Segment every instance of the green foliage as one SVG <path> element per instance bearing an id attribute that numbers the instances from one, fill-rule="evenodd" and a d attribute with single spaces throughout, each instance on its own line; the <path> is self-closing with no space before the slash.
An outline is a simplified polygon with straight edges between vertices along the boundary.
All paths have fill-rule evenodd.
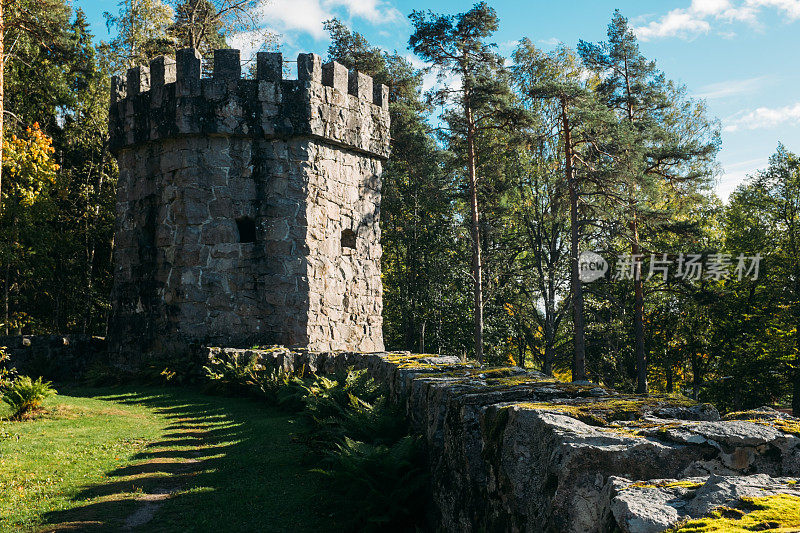
<path id="1" fill-rule="evenodd" d="M 175 49 L 175 41 L 169 33 L 175 14 L 173 8 L 161 0 L 143 0 L 132 2 L 125 0 L 118 1 L 119 10 L 118 14 L 105 13 L 108 28 L 115 27 L 119 33 L 110 45 L 119 55 L 117 70 L 123 71 L 128 68 L 140 65 L 147 65 L 150 59 L 159 55 L 165 54 Z"/>
<path id="2" fill-rule="evenodd" d="M 299 413 L 300 429 L 298 439 L 314 454 L 322 458 L 324 466 L 316 471 L 325 476 L 330 484 L 330 510 L 337 519 L 337 526 L 349 531 L 374 531 L 386 529 L 393 531 L 410 531 L 426 519 L 420 512 L 429 503 L 427 465 L 421 440 L 410 435 L 402 412 L 388 401 L 384 390 L 365 372 L 349 369 L 332 377 L 320 376 L 304 379 L 295 377 L 285 391 L 284 399 L 301 397 L 305 408 Z"/>
<path id="3" fill-rule="evenodd" d="M 173 0 L 175 15 L 173 24 L 169 28 L 168 33 L 176 39 L 176 48 L 195 48 L 204 53 L 209 53 L 216 49 L 228 48 L 224 35 L 222 34 L 223 26 L 217 6 L 210 0 Z"/>
<path id="4" fill-rule="evenodd" d="M 41 376 L 34 381 L 29 376 L 19 376 L 3 392 L 2 400 L 11 407 L 12 411 L 11 420 L 21 420 L 31 415 L 41 407 L 43 401 L 51 396 L 55 395 L 57 391 L 51 387 L 51 382 L 43 382 Z"/>
<path id="5" fill-rule="evenodd" d="M 339 521 L 337 525 L 349 531 L 414 531 L 425 520 L 424 510 L 428 507 L 430 500 L 425 458 L 419 437 L 406 436 L 390 445 L 378 445 L 355 441 L 349 438 L 328 453 L 327 468 L 316 470 L 329 479 L 331 486 L 331 508 L 336 510 L 335 515 Z"/>
<path id="6" fill-rule="evenodd" d="M 427 518 L 419 512 L 429 503 L 427 465 L 420 439 L 408 435 L 408 428 L 403 412 L 389 401 L 383 388 L 364 370 L 346 369 L 332 376 L 289 374 L 265 367 L 252 352 L 236 352 L 213 358 L 205 368 L 211 391 L 233 394 L 257 396 L 287 411 L 297 413 L 298 428 L 295 437 L 324 467 L 317 470 L 329 482 L 329 512 L 336 518 L 337 528 L 352 531 L 374 531 L 380 529 L 395 531 L 410 531 Z"/>
<path id="7" fill-rule="evenodd" d="M 355 371 L 349 370 L 332 379 L 322 376 L 318 376 L 297 390 L 305 390 L 303 400 L 304 408 L 300 415 L 302 427 L 300 438 L 313 452 L 324 453 L 343 443 L 346 438 L 372 443 L 392 443 L 407 433 L 407 428 L 402 413 L 388 401 L 381 388 L 365 371 Z M 286 397 L 292 397 L 292 392 L 282 398 L 282 403 L 286 405 Z"/>
<path id="8" fill-rule="evenodd" d="M 13 368 L 9 368 L 10 355 L 6 352 L 6 347 L 0 346 L 0 393 L 7 389 L 13 382 L 16 376 L 16 370 Z"/>
<path id="9" fill-rule="evenodd" d="M 266 366 L 256 357 L 238 352 L 230 353 L 226 351 L 223 355 L 213 357 L 203 368 L 205 374 L 206 390 L 219 394 L 257 397 L 265 400 L 272 405 L 281 405 L 291 411 L 299 411 L 303 406 L 302 400 L 305 396 L 305 381 L 301 378 L 274 368 Z"/>
<path id="10" fill-rule="evenodd" d="M 6 35 L 7 43 L 14 42 L 13 53 L 8 56 L 5 70 L 7 115 L 5 145 L 10 149 L 4 154 L 3 207 L 0 216 L 0 285 L 3 311 L 7 303 L 9 311 L 0 318 L 3 333 L 80 333 L 104 334 L 112 280 L 111 256 L 114 214 L 116 165 L 106 145 L 109 84 L 106 57 L 95 48 L 85 15 L 79 10 L 73 11 L 64 0 L 38 0 L 34 2 L 12 2 L 11 22 Z"/>

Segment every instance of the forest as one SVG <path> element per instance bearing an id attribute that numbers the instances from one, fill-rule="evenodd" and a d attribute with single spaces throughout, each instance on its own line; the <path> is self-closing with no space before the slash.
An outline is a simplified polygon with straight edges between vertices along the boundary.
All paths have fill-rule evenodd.
<path id="1" fill-rule="evenodd" d="M 500 54 L 492 39 L 501 22 L 490 5 L 482 2 L 459 14 L 412 11 L 408 50 L 382 51 L 337 18 L 325 22 L 331 41 L 326 57 L 368 74 L 390 87 L 392 155 L 383 175 L 382 223 L 385 338 L 387 349 L 454 355 L 484 363 L 517 365 L 568 380 L 591 380 L 623 391 L 681 393 L 731 411 L 770 404 L 800 409 L 800 158 L 780 143 L 770 159 L 723 203 L 712 188 L 719 173 L 720 124 L 684 86 L 669 79 L 652 58 L 644 57 L 626 17 L 611 12 L 606 40 L 544 50 L 535 45 L 537 36 L 521 36 L 510 58 Z M 106 334 L 113 270 L 116 162 L 108 147 L 109 78 L 160 55 L 193 46 L 207 56 L 237 32 L 251 31 L 267 50 L 281 50 L 281 37 L 250 27 L 255 0 L 122 0 L 106 18 L 115 38 L 98 44 L 83 13 L 66 0 L 3 0 L 0 15 L 2 170 L 0 182 L 0 334 Z M 585 252 L 593 252 L 608 262 L 608 273 L 589 283 L 584 276 Z M 424 75 L 437 74 L 439 84 L 423 91 Z"/>

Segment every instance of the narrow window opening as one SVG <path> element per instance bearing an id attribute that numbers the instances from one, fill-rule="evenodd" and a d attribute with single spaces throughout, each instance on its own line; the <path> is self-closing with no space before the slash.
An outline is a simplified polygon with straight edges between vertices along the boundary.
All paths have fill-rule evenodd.
<path id="1" fill-rule="evenodd" d="M 256 243 L 256 225 L 254 219 L 247 217 L 236 219 L 236 221 L 240 243 Z"/>
<path id="2" fill-rule="evenodd" d="M 349 229 L 345 229 L 342 233 L 341 239 L 342 247 L 343 251 L 355 250 L 356 246 L 356 236 L 355 232 Z"/>

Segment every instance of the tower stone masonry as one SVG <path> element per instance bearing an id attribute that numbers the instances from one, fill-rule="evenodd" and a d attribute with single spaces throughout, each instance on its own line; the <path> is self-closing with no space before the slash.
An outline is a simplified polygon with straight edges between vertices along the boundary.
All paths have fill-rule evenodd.
<path id="1" fill-rule="evenodd" d="M 322 64 L 319 55 L 301 54 L 297 60 L 298 80 L 284 80 L 282 54 L 258 53 L 254 79 L 243 78 L 239 50 L 215 50 L 212 76 L 203 78 L 201 57 L 196 50 L 180 50 L 174 60 L 163 56 L 112 80 L 109 141 L 120 166 L 116 211 L 114 284 L 109 337 L 111 356 L 127 364 L 139 364 L 148 357 L 178 355 L 199 344 L 238 347 L 278 344 L 321 351 L 341 350 L 371 352 L 383 350 L 380 228 L 381 172 L 389 153 L 388 87 L 337 63 Z"/>

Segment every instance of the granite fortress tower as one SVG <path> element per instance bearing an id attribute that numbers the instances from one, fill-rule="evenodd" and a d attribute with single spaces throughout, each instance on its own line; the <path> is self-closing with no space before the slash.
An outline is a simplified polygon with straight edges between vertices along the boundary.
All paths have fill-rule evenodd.
<path id="1" fill-rule="evenodd" d="M 298 80 L 283 80 L 283 56 L 273 53 L 258 53 L 254 79 L 244 79 L 238 50 L 215 50 L 212 76 L 202 77 L 201 57 L 195 50 L 180 50 L 174 59 L 162 57 L 112 80 L 110 119 L 111 148 L 119 160 L 114 285 L 109 336 L 112 356 L 134 365 L 144 354 L 173 355 L 199 344 L 242 347 L 275 343 L 318 351 L 341 350 L 370 352 L 383 350 L 380 220 L 382 166 L 389 153 L 388 88 L 337 63 L 323 64 L 316 54 L 301 54 L 297 60 Z"/>

